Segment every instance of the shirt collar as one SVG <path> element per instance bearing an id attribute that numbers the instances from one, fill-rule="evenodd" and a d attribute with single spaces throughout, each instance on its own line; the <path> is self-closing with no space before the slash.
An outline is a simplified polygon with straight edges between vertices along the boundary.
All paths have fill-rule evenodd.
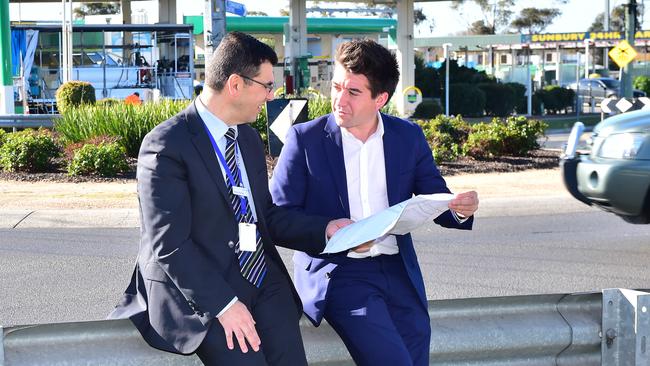
<path id="1" fill-rule="evenodd" d="M 201 118 L 216 141 L 224 138 L 229 126 L 219 118 L 207 109 L 207 108 L 198 96 L 194 102 L 198 113 Z M 235 130 L 235 137 L 239 136 L 237 126 L 232 126 Z"/>
<path id="2" fill-rule="evenodd" d="M 382 117 L 380 112 L 377 112 L 377 118 L 378 124 L 375 132 L 369 136 L 368 140 L 370 140 L 375 137 L 379 138 L 383 138 L 384 132 L 384 126 Z M 347 139 L 352 139 L 350 138 L 356 139 L 346 128 L 341 128 L 342 136 Z"/>

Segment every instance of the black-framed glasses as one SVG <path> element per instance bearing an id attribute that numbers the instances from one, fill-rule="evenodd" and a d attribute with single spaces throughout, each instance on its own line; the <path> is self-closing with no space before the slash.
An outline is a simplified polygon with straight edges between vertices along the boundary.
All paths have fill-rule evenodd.
<path id="1" fill-rule="evenodd" d="M 267 83 L 269 84 L 263 83 L 252 78 L 248 77 L 244 75 L 238 75 L 241 77 L 246 80 L 253 82 L 262 86 L 266 89 L 267 89 L 267 93 L 268 93 L 272 92 L 275 87 L 275 83 L 273 82 Z"/>

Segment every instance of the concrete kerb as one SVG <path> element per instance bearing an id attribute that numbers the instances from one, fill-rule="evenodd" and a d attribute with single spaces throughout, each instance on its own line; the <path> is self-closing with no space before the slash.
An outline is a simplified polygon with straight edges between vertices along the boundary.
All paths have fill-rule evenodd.
<path id="1" fill-rule="evenodd" d="M 62 228 L 138 228 L 140 224 L 138 209 L 52 209 L 50 210 L 14 210 L 0 211 L 0 228 L 5 229 Z M 564 193 L 553 195 L 514 197 L 492 197 L 481 199 L 480 209 L 476 214 L 477 218 L 508 216 L 506 217 L 549 214 L 557 213 L 560 209 L 563 213 L 572 212 L 584 212 L 596 209 L 583 204 Z"/>
<path id="2" fill-rule="evenodd" d="M 15 228 L 108 228 L 135 228 L 139 227 L 139 215 L 136 209 L 55 209 L 50 210 L 37 210 L 33 211 L 25 210 L 18 210 L 0 211 L 0 228 L 10 229 Z"/>

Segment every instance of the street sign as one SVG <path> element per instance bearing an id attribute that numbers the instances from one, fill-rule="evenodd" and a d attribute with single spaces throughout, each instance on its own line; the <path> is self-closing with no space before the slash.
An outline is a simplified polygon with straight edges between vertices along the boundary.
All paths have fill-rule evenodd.
<path id="1" fill-rule="evenodd" d="M 234 1 L 226 0 L 226 12 L 244 17 L 246 16 L 247 12 L 246 7 L 244 4 L 238 3 Z"/>
<path id="2" fill-rule="evenodd" d="M 271 156 L 275 157 L 279 155 L 284 144 L 287 133 L 294 124 L 300 123 L 308 121 L 308 100 L 303 98 L 295 99 L 276 99 L 266 102 L 266 108 L 268 127 L 267 133 L 269 141 L 269 152 Z"/>
<path id="3" fill-rule="evenodd" d="M 610 57 L 620 68 L 623 68 L 637 56 L 637 53 L 633 47 L 626 40 L 622 40 L 612 49 L 608 53 Z"/>
<path id="4" fill-rule="evenodd" d="M 636 110 L 646 110 L 650 109 L 650 98 L 646 97 L 634 98 L 624 98 L 610 97 L 602 100 L 600 106 L 603 113 L 612 114 L 623 113 Z"/>

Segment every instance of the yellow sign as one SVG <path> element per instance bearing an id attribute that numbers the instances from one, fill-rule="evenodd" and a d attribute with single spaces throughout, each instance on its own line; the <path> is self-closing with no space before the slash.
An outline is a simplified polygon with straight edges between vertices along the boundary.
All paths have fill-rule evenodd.
<path id="1" fill-rule="evenodd" d="M 623 68 L 637 56 L 637 52 L 635 50 L 626 40 L 622 40 L 612 49 L 608 53 L 611 59 L 621 68 Z"/>

